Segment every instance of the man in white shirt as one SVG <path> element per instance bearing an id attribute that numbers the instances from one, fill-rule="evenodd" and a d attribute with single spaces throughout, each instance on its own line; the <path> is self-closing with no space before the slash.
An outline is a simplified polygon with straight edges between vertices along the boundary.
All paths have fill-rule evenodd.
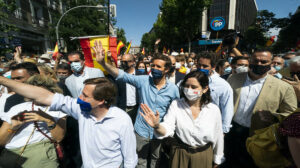
<path id="1" fill-rule="evenodd" d="M 55 94 L 41 87 L 34 86 L 17 82 L 0 76 L 0 84 L 7 86 L 17 93 L 32 100 L 38 104 L 50 106 L 49 111 L 62 111 L 78 120 L 79 125 L 80 145 L 83 162 L 83 167 L 88 168 L 105 168 L 120 167 L 122 163 L 125 168 L 133 168 L 137 165 L 136 139 L 133 126 L 129 116 L 121 109 L 111 106 L 114 102 L 116 94 L 116 89 L 112 82 L 105 78 L 99 78 L 89 79 L 84 82 L 84 88 L 81 95 L 78 99 L 73 98 L 59 94 Z"/>
<path id="2" fill-rule="evenodd" d="M 297 100 L 292 86 L 268 74 L 271 67 L 272 59 L 272 53 L 267 50 L 257 50 L 252 56 L 250 62 L 250 72 L 239 73 L 233 75 L 227 80 L 233 89 L 234 93 L 234 109 L 235 113 L 232 124 L 233 126 L 230 132 L 225 137 L 225 156 L 226 160 L 225 167 L 241 167 L 248 168 L 256 167 L 251 157 L 247 152 L 246 147 L 246 140 L 255 130 L 267 127 L 271 124 L 295 111 L 297 107 Z M 264 117 L 257 117 L 259 116 L 266 116 Z"/>
<path id="3" fill-rule="evenodd" d="M 93 78 L 104 77 L 104 76 L 103 72 L 99 69 L 85 66 L 85 62 L 84 55 L 80 52 L 72 52 L 68 54 L 68 60 L 71 66 L 71 70 L 73 71 L 73 74 L 66 79 L 65 82 L 65 83 L 67 87 L 71 93 L 72 97 L 77 98 L 78 98 L 82 91 L 84 87 L 84 86 L 83 82 L 87 79 Z"/>

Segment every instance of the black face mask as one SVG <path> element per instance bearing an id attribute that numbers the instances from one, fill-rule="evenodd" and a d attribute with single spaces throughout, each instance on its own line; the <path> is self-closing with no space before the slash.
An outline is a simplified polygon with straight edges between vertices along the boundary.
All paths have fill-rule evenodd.
<path id="1" fill-rule="evenodd" d="M 131 68 L 130 67 L 129 65 L 128 67 L 128 62 L 121 62 L 120 68 L 124 70 L 125 71 Z"/>
<path id="2" fill-rule="evenodd" d="M 172 66 L 169 71 L 169 73 L 173 73 L 175 70 L 175 66 Z"/>
<path id="3" fill-rule="evenodd" d="M 298 78 L 299 80 L 300 78 L 300 72 L 290 72 L 291 77 L 294 78 L 295 74 Z"/>
<path id="4" fill-rule="evenodd" d="M 253 73 L 260 76 L 266 73 L 271 69 L 271 65 L 265 65 L 267 66 L 262 65 L 258 65 L 250 64 L 249 67 Z"/>

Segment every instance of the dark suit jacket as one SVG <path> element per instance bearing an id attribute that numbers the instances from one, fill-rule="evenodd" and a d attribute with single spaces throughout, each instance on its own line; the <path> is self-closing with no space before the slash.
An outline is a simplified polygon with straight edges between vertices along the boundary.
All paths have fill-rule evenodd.
<path id="1" fill-rule="evenodd" d="M 126 83 L 119 80 L 116 80 L 116 84 L 118 89 L 117 102 L 117 107 L 118 107 L 124 110 L 125 111 L 127 106 L 127 102 L 126 87 Z M 136 91 L 136 102 L 138 106 L 139 103 L 139 96 L 137 90 Z M 135 71 L 135 75 L 147 75 L 145 72 L 144 74 L 137 71 Z"/>
<path id="2" fill-rule="evenodd" d="M 175 84 L 179 84 L 177 83 L 184 79 L 185 76 L 186 75 L 177 71 L 175 73 Z"/>

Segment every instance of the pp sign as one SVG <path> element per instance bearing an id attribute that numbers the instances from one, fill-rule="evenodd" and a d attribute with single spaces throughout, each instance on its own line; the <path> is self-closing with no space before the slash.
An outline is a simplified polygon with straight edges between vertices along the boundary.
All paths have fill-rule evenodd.
<path id="1" fill-rule="evenodd" d="M 225 27 L 225 19 L 221 17 L 216 17 L 212 19 L 210 25 L 211 29 L 215 31 L 219 31 Z"/>

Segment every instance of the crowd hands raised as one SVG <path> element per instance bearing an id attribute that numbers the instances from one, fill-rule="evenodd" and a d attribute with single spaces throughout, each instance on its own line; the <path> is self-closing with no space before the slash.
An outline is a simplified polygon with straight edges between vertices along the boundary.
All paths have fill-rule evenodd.
<path id="1" fill-rule="evenodd" d="M 100 41 L 95 41 L 94 50 L 96 61 L 102 66 L 102 70 L 86 66 L 82 52 L 73 52 L 66 54 L 58 54 L 54 60 L 48 53 L 38 57 L 24 55 L 20 46 L 16 47 L 13 60 L 1 59 L 1 78 L 0 117 L 1 121 L 0 134 L 0 167 L 102 167 L 136 167 L 140 168 L 171 167 L 211 168 L 216 167 L 232 168 L 249 167 L 300 167 L 300 110 L 298 109 L 300 100 L 300 53 L 287 53 L 283 55 L 273 55 L 270 51 L 262 49 L 252 53 L 240 52 L 237 47 L 239 40 L 237 37 L 231 45 L 224 44 L 218 52 L 182 53 L 158 53 L 159 38 L 155 44 L 155 53 L 150 56 L 126 54 L 118 56 L 116 63 L 111 56 L 110 51 L 106 54 Z M 275 152 L 258 137 L 269 134 L 269 129 L 277 137 L 267 136 L 267 142 L 277 147 Z M 280 140 L 280 147 L 274 139 Z M 105 62 L 105 54 L 108 58 Z"/>

